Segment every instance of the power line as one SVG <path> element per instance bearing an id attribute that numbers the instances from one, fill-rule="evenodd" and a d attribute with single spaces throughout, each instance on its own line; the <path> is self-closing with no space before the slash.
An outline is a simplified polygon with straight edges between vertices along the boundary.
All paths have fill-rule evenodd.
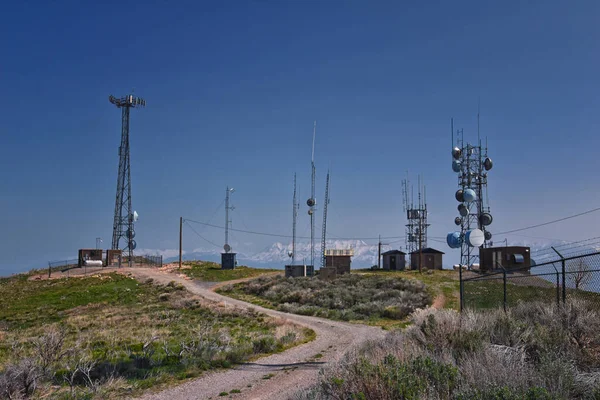
<path id="1" fill-rule="evenodd" d="M 259 235 L 264 236 L 284 238 L 292 238 L 292 235 L 286 235 L 271 233 L 237 229 L 230 228 L 229 230 L 244 233 Z M 344 240 L 378 240 L 380 237 L 337 237 L 337 239 Z M 190 222 L 202 225 L 220 229 L 225 229 L 224 227 L 204 222 L 187 219 L 183 219 L 187 222 Z M 382 239 L 395 239 L 404 238 L 404 236 L 392 236 L 388 237 L 382 237 Z M 296 237 L 302 239 L 310 239 L 310 237 Z"/>
<path id="2" fill-rule="evenodd" d="M 573 215 L 566 217 L 543 223 L 535 225 L 533 225 L 521 228 L 508 231 L 495 233 L 497 234 L 495 235 L 502 235 L 521 231 L 535 228 L 548 225 L 555 223 L 560 222 L 577 217 L 595 212 L 600 210 L 600 207 L 598 208 L 593 209 Z"/>
<path id="3" fill-rule="evenodd" d="M 205 238 L 196 231 L 188 222 L 188 220 L 184 220 L 184 221 L 193 232 L 202 239 L 207 242 L 218 248 L 222 247 L 218 245 Z"/>

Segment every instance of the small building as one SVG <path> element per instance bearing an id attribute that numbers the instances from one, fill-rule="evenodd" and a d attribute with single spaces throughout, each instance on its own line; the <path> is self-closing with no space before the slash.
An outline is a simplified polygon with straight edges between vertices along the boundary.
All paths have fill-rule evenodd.
<path id="1" fill-rule="evenodd" d="M 325 267 L 330 267 L 335 268 L 337 276 L 348 273 L 349 275 L 351 268 L 351 259 L 353 255 L 353 249 L 325 249 Z"/>
<path id="2" fill-rule="evenodd" d="M 221 269 L 234 269 L 236 265 L 236 253 L 226 252 L 228 253 L 221 253 L 222 256 Z"/>
<path id="3" fill-rule="evenodd" d="M 480 256 L 480 271 L 492 271 L 505 269 L 507 270 L 522 269 L 528 271 L 531 266 L 530 248 L 525 246 L 507 246 L 503 247 L 496 247 L 480 248 L 479 252 Z"/>
<path id="4" fill-rule="evenodd" d="M 410 253 L 410 269 L 415 270 L 419 270 L 419 264 L 422 268 L 431 269 L 436 269 L 441 270 L 443 267 L 443 255 L 444 253 L 438 250 L 428 247 Z"/>
<path id="5" fill-rule="evenodd" d="M 86 264 L 85 261 L 103 261 L 103 253 L 102 249 L 79 249 L 78 254 L 78 266 L 80 268 Z"/>
<path id="6" fill-rule="evenodd" d="M 383 263 L 383 270 L 404 270 L 406 266 L 405 253 L 399 250 L 391 250 L 386 252 L 382 253 Z"/>
<path id="7" fill-rule="evenodd" d="M 116 266 L 121 267 L 122 257 L 122 250 L 118 249 L 110 249 L 106 251 L 106 260 L 105 265 L 108 266 Z"/>
<path id="8" fill-rule="evenodd" d="M 314 266 L 310 265 L 285 265 L 285 277 L 295 277 L 314 276 Z"/>

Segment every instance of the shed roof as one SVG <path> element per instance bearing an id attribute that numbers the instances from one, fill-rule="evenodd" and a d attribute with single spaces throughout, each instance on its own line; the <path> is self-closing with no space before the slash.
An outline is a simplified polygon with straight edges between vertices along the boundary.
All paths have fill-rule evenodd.
<path id="1" fill-rule="evenodd" d="M 381 254 L 384 255 L 389 255 L 400 254 L 404 255 L 408 254 L 399 250 L 390 250 L 383 253 Z"/>
<path id="2" fill-rule="evenodd" d="M 416 251 L 409 253 L 412 254 L 417 254 L 421 252 L 421 253 L 428 254 L 445 254 L 444 252 L 428 247 L 429 248 L 424 248 L 420 250 L 416 250 Z"/>

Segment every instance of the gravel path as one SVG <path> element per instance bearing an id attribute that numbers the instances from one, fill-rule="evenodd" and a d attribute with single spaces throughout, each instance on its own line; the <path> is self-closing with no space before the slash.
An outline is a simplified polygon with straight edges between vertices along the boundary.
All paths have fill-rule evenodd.
<path id="1" fill-rule="evenodd" d="M 161 399 L 176 400 L 199 399 L 219 399 L 220 392 L 230 392 L 234 389 L 241 390 L 240 394 L 231 394 L 226 398 L 259 400 L 275 399 L 280 400 L 288 398 L 299 390 L 308 387 L 317 382 L 319 370 L 325 365 L 340 359 L 348 350 L 368 340 L 384 338 L 385 332 L 380 328 L 328 320 L 320 318 L 290 314 L 264 308 L 214 293 L 207 285 L 184 279 L 176 275 L 149 269 L 137 268 L 129 271 L 138 279 L 151 278 L 160 283 L 175 281 L 182 284 L 191 292 L 217 302 L 222 302 L 233 307 L 245 308 L 250 307 L 269 315 L 285 319 L 314 330 L 318 337 L 313 341 L 290 349 L 284 352 L 261 358 L 256 361 L 240 365 L 225 371 L 208 373 L 197 379 L 157 393 L 150 393 L 139 398 L 145 400 L 156 400 Z M 322 357 L 314 357 L 321 353 Z"/>

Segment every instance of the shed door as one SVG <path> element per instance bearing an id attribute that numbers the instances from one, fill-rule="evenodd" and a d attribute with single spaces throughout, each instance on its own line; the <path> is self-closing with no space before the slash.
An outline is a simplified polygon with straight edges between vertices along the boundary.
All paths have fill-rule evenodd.
<path id="1" fill-rule="evenodd" d="M 396 270 L 396 256 L 390 256 L 390 269 L 392 270 Z"/>

